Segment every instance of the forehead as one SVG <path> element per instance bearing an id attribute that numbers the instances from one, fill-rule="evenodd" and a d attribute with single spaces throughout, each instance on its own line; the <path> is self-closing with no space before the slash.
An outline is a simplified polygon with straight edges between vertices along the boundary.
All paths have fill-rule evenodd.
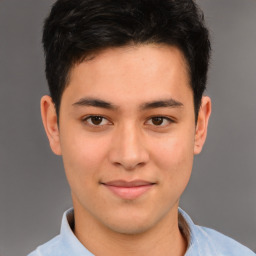
<path id="1" fill-rule="evenodd" d="M 154 97 L 165 98 L 169 96 L 174 97 L 180 97 L 185 93 L 191 93 L 189 74 L 185 58 L 179 48 L 163 45 L 148 44 L 150 45 L 144 45 L 128 46 L 116 48 L 106 49 L 76 65 L 71 69 L 69 83 L 63 94 L 67 93 L 72 97 L 89 97 L 111 98 L 116 95 L 116 101 L 121 100 L 124 102 L 124 98 L 141 101 L 145 98 L 148 100 L 155 100 Z"/>
<path id="2" fill-rule="evenodd" d="M 115 66 L 118 67 L 118 70 L 135 67 L 135 64 L 139 64 L 145 71 L 149 71 L 150 67 L 152 71 L 156 71 L 157 68 L 162 69 L 164 68 L 163 72 L 169 72 L 173 69 L 174 65 L 171 66 L 170 64 L 175 64 L 176 68 L 189 69 L 186 58 L 180 49 L 174 46 L 163 44 L 141 44 L 137 45 L 125 45 L 127 46 L 109 48 L 90 54 L 83 59 L 82 63 L 77 63 L 72 67 L 70 72 L 71 76 L 73 75 L 79 66 L 83 65 L 97 73 L 97 71 L 106 73 L 108 66 L 110 69 Z"/>

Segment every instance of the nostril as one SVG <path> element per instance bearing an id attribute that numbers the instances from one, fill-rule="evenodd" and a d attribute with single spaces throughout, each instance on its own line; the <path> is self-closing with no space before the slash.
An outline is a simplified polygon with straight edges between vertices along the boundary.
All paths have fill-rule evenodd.
<path id="1" fill-rule="evenodd" d="M 121 167 L 126 170 L 130 171 L 134 170 L 138 168 L 140 168 L 146 165 L 146 163 L 144 162 L 136 162 L 132 163 L 130 162 L 125 161 L 121 162 L 114 162 L 114 165 L 117 167 Z"/>

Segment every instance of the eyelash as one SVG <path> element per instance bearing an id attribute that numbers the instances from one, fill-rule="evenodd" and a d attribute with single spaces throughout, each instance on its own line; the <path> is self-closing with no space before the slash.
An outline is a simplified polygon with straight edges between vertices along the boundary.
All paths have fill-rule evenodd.
<path id="1" fill-rule="evenodd" d="M 152 124 L 154 127 L 165 127 L 171 123 L 174 123 L 174 120 L 168 117 L 164 116 L 152 116 L 154 117 L 150 117 L 147 121 L 147 123 L 150 119 Z M 166 121 L 168 122 L 168 124 L 162 125 L 162 123 L 158 125 L 152 123 L 152 122 L 154 118 L 157 119 L 157 118 L 162 119 L 163 122 Z"/>
<path id="2" fill-rule="evenodd" d="M 82 119 L 82 121 L 86 123 L 88 125 L 93 127 L 100 128 L 106 125 L 111 124 L 112 124 L 108 119 L 103 116 L 97 115 L 89 115 L 91 116 L 87 116 Z M 102 118 L 100 119 L 105 120 L 109 123 L 107 124 L 93 124 L 92 122 L 92 118 Z M 91 119 L 91 122 L 87 121 Z"/>
<path id="3" fill-rule="evenodd" d="M 98 115 L 90 115 L 83 118 L 82 121 L 86 123 L 86 125 L 97 128 L 101 128 L 107 125 L 109 125 L 113 124 L 113 123 L 109 121 L 106 117 Z M 151 124 L 147 124 L 150 125 L 151 125 L 155 127 L 165 127 L 169 125 L 170 123 L 174 123 L 175 121 L 172 119 L 168 117 L 164 116 L 153 116 L 149 118 L 148 118 L 146 122 L 145 121 L 146 125 L 151 119 Z M 168 123 L 169 124 L 162 125 L 162 123 L 158 125 L 154 124 L 153 124 L 152 120 L 155 118 L 156 120 L 157 118 L 162 119 L 163 122 L 167 121 Z M 101 120 L 102 121 L 98 124 L 93 124 L 92 122 L 92 118 L 100 118 Z M 107 121 L 107 123 L 103 124 L 101 124 L 103 120 Z M 91 122 L 87 121 L 91 119 Z"/>

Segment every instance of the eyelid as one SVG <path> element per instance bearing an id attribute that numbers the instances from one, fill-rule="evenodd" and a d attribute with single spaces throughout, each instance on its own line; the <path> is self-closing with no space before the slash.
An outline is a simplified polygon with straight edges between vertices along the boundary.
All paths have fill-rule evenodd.
<path id="1" fill-rule="evenodd" d="M 110 119 L 102 115 L 99 115 L 95 114 L 97 115 L 90 114 L 92 115 L 87 115 L 82 118 L 82 121 L 87 125 L 93 127 L 100 128 L 107 125 L 112 124 L 114 124 L 110 121 L 108 120 Z M 107 123 L 96 125 L 87 121 L 91 118 L 93 118 L 94 117 L 101 117 L 102 119 L 107 121 Z"/>
<path id="2" fill-rule="evenodd" d="M 162 125 L 163 124 L 159 125 L 149 124 L 155 127 L 157 127 L 162 128 L 167 126 L 172 123 L 175 123 L 175 120 L 172 118 L 166 116 L 156 115 L 155 116 L 151 116 L 151 117 L 147 119 L 146 123 L 147 123 L 154 118 L 162 118 L 164 120 L 168 121 L 168 124 Z"/>

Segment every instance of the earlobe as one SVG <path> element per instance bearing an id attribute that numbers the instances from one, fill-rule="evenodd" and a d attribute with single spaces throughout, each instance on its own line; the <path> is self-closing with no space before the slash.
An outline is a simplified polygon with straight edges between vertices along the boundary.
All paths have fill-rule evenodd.
<path id="1" fill-rule="evenodd" d="M 57 155 L 61 155 L 61 151 L 59 133 L 58 120 L 56 112 L 54 103 L 52 101 L 52 97 L 46 95 L 42 97 L 41 102 L 41 114 L 43 123 L 49 142 L 51 148 L 53 152 Z"/>
<path id="2" fill-rule="evenodd" d="M 196 128 L 195 138 L 194 149 L 194 154 L 199 154 L 201 151 L 205 142 L 207 134 L 208 124 L 211 112 L 211 101 L 209 97 L 205 96 L 203 96 L 201 103 L 200 109 L 198 114 L 198 118 Z"/>

